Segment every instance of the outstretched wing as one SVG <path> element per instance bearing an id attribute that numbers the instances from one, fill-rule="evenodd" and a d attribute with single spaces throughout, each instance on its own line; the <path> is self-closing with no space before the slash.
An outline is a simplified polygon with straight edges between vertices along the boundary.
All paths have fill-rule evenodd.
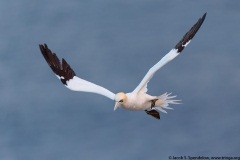
<path id="1" fill-rule="evenodd" d="M 157 71 L 166 64 L 172 60 L 181 53 L 184 48 L 189 44 L 191 40 L 195 35 L 201 26 L 205 19 L 207 13 L 205 13 L 191 29 L 185 34 L 180 42 L 176 45 L 174 49 L 173 49 L 168 53 L 156 64 L 151 68 L 150 69 L 147 73 L 143 79 L 133 92 L 135 93 L 139 93 L 140 91 L 145 92 L 147 91 L 147 84 L 156 72 Z"/>
<path id="2" fill-rule="evenodd" d="M 78 77 L 77 77 L 75 73 L 67 62 L 63 59 L 62 60 L 62 64 L 60 61 L 56 55 L 56 54 L 51 51 L 46 44 L 42 45 L 40 44 L 39 46 L 42 54 L 50 67 L 52 70 L 65 86 L 71 90 L 75 91 L 90 92 L 100 94 L 114 100 L 114 98 L 115 94 L 108 90 L 100 86 L 93 83 L 87 81 Z"/>

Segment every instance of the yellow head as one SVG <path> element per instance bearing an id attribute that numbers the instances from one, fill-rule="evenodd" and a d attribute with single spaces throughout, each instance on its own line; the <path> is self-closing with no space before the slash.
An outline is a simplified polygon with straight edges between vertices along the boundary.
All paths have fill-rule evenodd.
<path id="1" fill-rule="evenodd" d="M 127 101 L 127 97 L 125 93 L 121 92 L 119 93 L 117 93 L 114 98 L 116 102 L 115 104 L 114 111 L 121 105 L 125 103 Z"/>

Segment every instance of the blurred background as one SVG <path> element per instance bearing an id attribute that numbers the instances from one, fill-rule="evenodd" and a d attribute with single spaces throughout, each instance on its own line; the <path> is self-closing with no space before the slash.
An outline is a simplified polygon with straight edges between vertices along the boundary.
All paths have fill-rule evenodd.
<path id="1" fill-rule="evenodd" d="M 57 1 L 53 0 L 32 1 L 28 0 L 9 0 L 0 2 L 0 76 L 0 160 L 29 160 L 56 159 L 60 160 L 91 159 L 118 160 L 129 159 L 134 160 L 157 159 L 166 159 L 170 156 L 239 156 L 240 140 L 240 109 L 239 104 L 240 94 L 240 56 L 239 51 L 240 1 L 207 0 L 199 1 L 133 0 L 125 2 L 118 0 L 94 0 L 90 1 L 82 0 Z M 197 21 L 207 11 L 206 20 L 192 41 L 180 56 L 157 72 L 148 85 L 149 95 L 160 95 L 166 92 L 171 92 L 184 102 L 180 105 L 171 105 L 175 109 L 167 114 L 161 113 L 161 121 L 157 120 L 143 112 L 132 112 L 121 109 L 113 112 L 114 102 L 109 99 L 99 95 L 88 93 L 73 92 L 64 87 L 50 69 L 41 54 L 38 45 L 46 42 L 50 49 L 67 60 L 78 76 L 105 87 L 115 93 L 122 91 L 131 92 L 140 82 L 149 69 L 177 44 L 182 37 Z"/>

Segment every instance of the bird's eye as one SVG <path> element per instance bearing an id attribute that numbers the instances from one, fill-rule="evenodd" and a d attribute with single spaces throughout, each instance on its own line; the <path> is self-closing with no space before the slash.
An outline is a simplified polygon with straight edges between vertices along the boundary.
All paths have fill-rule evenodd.
<path id="1" fill-rule="evenodd" d="M 123 100 L 118 101 L 121 102 L 123 102 Z"/>

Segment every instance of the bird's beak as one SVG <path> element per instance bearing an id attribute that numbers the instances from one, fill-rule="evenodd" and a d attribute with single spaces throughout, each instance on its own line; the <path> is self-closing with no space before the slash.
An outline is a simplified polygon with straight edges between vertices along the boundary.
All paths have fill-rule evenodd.
<path id="1" fill-rule="evenodd" d="M 115 103 L 114 112 L 119 106 L 119 102 L 117 102 Z"/>

